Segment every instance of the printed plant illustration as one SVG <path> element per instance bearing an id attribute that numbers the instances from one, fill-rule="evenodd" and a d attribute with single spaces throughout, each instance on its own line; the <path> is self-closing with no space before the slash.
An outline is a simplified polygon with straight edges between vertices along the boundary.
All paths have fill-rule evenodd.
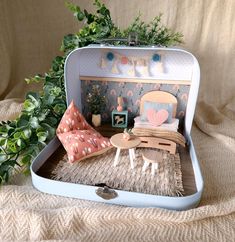
<path id="1" fill-rule="evenodd" d="M 106 100 L 105 96 L 101 95 L 100 85 L 93 85 L 91 89 L 91 92 L 88 93 L 87 98 L 87 102 L 90 110 L 92 114 L 100 114 L 103 109 L 104 109 Z"/>

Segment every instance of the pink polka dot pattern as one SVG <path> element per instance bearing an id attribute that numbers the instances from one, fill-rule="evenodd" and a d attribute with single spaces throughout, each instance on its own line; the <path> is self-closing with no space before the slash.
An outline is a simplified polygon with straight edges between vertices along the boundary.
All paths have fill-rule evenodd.
<path id="1" fill-rule="evenodd" d="M 68 108 L 64 114 L 58 127 L 56 132 L 59 139 L 67 152 L 68 156 L 68 160 L 71 164 L 76 161 L 80 161 L 90 156 L 94 156 L 101 153 L 103 149 L 105 151 L 112 147 L 110 143 L 108 138 L 103 137 L 100 133 L 93 129 L 87 122 L 76 106 L 73 101 L 72 101 Z"/>

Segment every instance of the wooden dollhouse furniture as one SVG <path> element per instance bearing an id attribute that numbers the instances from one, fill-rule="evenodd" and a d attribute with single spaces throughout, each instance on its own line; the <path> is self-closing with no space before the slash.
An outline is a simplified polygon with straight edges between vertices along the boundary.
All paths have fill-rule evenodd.
<path id="1" fill-rule="evenodd" d="M 162 154 L 159 151 L 155 150 L 145 150 L 142 155 L 144 162 L 144 164 L 142 170 L 144 173 L 145 171 L 150 164 L 151 164 L 151 174 L 154 175 L 155 175 L 155 170 L 159 169 L 158 168 L 158 164 L 163 160 Z"/>
<path id="2" fill-rule="evenodd" d="M 115 110 L 113 110 L 112 113 L 112 127 L 126 128 L 128 124 L 128 111 L 126 110 L 121 111 Z"/>
<path id="3" fill-rule="evenodd" d="M 185 147 L 185 139 L 183 135 L 177 131 L 167 130 L 167 127 L 163 129 L 159 129 L 158 127 L 154 128 L 136 128 L 134 127 L 132 131 L 133 131 L 134 135 L 138 136 L 140 138 L 141 142 L 139 146 L 140 147 L 147 147 L 156 148 L 169 151 L 172 155 L 176 153 L 176 145 L 179 144 Z M 172 117 L 174 120 L 176 116 L 177 104 L 177 100 L 175 96 L 167 92 L 161 91 L 151 91 L 142 96 L 142 97 L 140 101 L 140 114 L 141 116 L 144 112 L 144 104 L 147 100 L 147 102 L 161 103 L 172 104 L 173 108 Z"/>
<path id="4" fill-rule="evenodd" d="M 114 161 L 114 166 L 118 166 L 117 165 L 119 161 L 119 158 L 121 149 L 128 149 L 129 153 L 130 163 L 132 169 L 134 169 L 135 149 L 141 142 L 141 140 L 137 137 L 131 137 L 133 138 L 129 140 L 125 140 L 123 137 L 123 133 L 120 133 L 113 135 L 110 140 L 110 142 L 113 146 L 117 148 L 117 149 Z"/>

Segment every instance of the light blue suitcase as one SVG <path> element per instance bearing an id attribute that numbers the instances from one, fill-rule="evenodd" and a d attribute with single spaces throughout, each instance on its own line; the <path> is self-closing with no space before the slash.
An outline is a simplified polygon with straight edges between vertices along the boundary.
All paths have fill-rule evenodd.
<path id="1" fill-rule="evenodd" d="M 64 196 L 122 205 L 140 207 L 158 207 L 177 210 L 185 210 L 197 206 L 200 201 L 203 189 L 203 180 L 195 150 L 190 133 L 192 125 L 200 81 L 200 69 L 197 59 L 190 53 L 184 50 L 177 48 L 137 47 L 120 47 L 101 45 L 93 45 L 82 48 L 76 49 L 70 53 L 66 60 L 65 67 L 65 81 L 67 100 L 68 105 L 73 99 L 77 106 L 86 113 L 86 107 L 83 107 L 84 102 L 81 89 L 84 91 L 86 80 L 101 81 L 110 81 L 110 85 L 114 85 L 125 80 L 127 86 L 137 82 L 143 84 L 147 90 L 150 84 L 155 85 L 159 84 L 166 91 L 173 85 L 180 85 L 185 86 L 188 91 L 187 102 L 183 105 L 185 117 L 183 122 L 184 128 L 184 135 L 186 139 L 191 160 L 195 183 L 195 193 L 190 195 L 175 197 L 163 196 L 131 192 L 126 191 L 79 184 L 68 183 L 49 179 L 38 174 L 38 171 L 48 159 L 56 151 L 60 144 L 57 138 L 54 138 L 41 152 L 32 163 L 31 168 L 32 180 L 34 187 L 43 192 L 53 194 Z M 115 66 L 117 67 L 113 72 L 108 59 L 104 59 L 108 53 L 114 53 L 114 55 L 132 57 L 146 59 L 157 62 L 161 60 L 164 64 L 164 72 L 156 73 L 151 70 L 151 64 L 148 68 L 147 76 L 140 72 L 135 71 L 133 76 L 133 72 L 128 74 L 126 67 Z M 115 193 L 114 199 L 106 199 L 99 195 L 101 191 L 102 194 L 109 193 Z M 182 110 L 177 110 L 181 116 Z M 107 63 L 100 63 L 103 61 Z"/>

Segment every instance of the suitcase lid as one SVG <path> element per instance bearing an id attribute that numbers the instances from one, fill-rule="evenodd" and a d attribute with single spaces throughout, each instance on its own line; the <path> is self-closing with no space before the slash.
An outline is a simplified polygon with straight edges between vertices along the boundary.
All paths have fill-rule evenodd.
<path id="1" fill-rule="evenodd" d="M 176 89 L 182 86 L 188 86 L 189 90 L 188 94 L 181 95 L 180 99 L 186 102 L 185 110 L 183 112 L 185 116 L 184 121 L 184 129 L 186 137 L 190 135 L 194 115 L 198 92 L 200 79 L 200 69 L 197 59 L 190 53 L 182 49 L 177 48 L 153 47 L 140 47 L 118 46 L 92 45 L 86 47 L 75 49 L 66 58 L 64 71 L 67 105 L 73 100 L 80 109 L 82 108 L 81 91 L 81 80 L 108 81 L 133 83 L 150 84 L 163 84 L 165 88 L 171 87 Z M 147 72 L 140 71 L 141 65 L 137 65 L 138 61 L 147 64 Z M 164 67 L 164 72 L 162 73 L 156 70 L 157 63 L 163 63 Z"/>

